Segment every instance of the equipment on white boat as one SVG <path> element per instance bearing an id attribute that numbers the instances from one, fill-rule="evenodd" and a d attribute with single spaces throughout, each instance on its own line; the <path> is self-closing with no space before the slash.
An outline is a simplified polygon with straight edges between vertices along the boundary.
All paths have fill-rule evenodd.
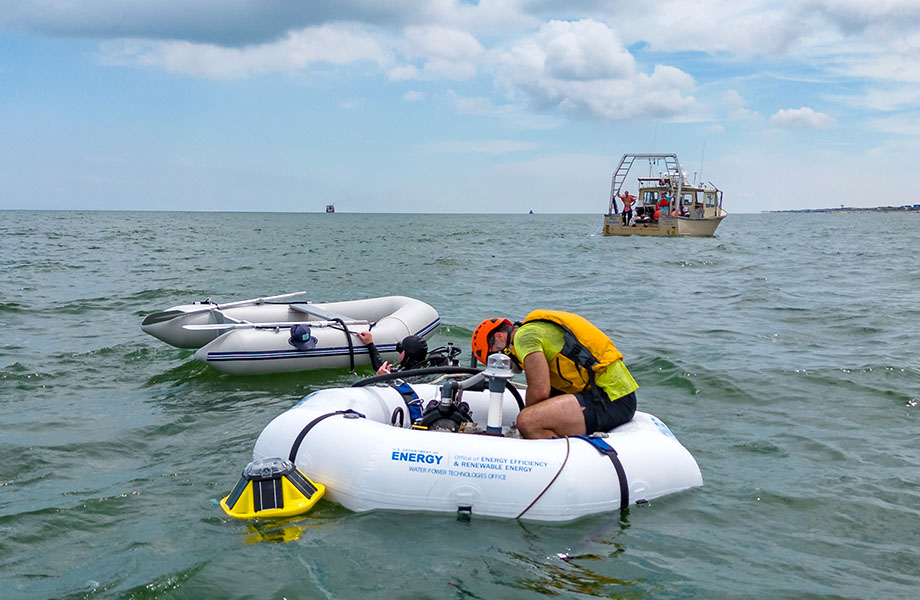
<path id="1" fill-rule="evenodd" d="M 544 440 L 527 440 L 516 437 L 515 421 L 524 404 L 513 383 L 506 378 L 502 362 L 490 362 L 486 370 L 457 367 L 437 367 L 369 378 L 352 387 L 318 390 L 275 419 L 261 432 L 253 451 L 253 461 L 278 458 L 289 461 L 306 476 L 325 485 L 325 497 L 354 511 L 381 509 L 445 512 L 552 521 L 568 521 L 585 515 L 615 510 L 702 485 L 698 464 L 660 419 L 639 411 L 632 420 L 606 434 Z M 473 375 L 462 380 L 449 379 L 442 384 L 410 384 L 404 380 L 415 375 L 446 372 Z M 389 380 L 397 385 L 366 385 Z M 254 517 L 268 516 L 254 511 Z"/>

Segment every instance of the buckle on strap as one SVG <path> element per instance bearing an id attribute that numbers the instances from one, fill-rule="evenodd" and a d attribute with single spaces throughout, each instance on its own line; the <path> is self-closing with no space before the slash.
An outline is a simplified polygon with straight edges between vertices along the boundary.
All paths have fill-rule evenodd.
<path id="1" fill-rule="evenodd" d="M 602 438 L 594 437 L 590 437 L 586 435 L 575 436 L 576 437 L 582 439 L 595 447 L 598 452 L 607 456 L 611 461 L 615 469 L 619 483 L 620 499 L 620 509 L 628 507 L 629 503 L 629 489 L 628 482 L 624 468 L 615 449 Z"/>

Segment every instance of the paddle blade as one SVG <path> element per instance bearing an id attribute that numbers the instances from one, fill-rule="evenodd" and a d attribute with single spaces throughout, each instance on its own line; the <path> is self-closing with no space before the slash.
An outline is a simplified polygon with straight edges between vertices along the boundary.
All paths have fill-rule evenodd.
<path id="1" fill-rule="evenodd" d="M 159 311 L 146 316 L 142 322 L 142 326 L 152 325 L 165 322 L 174 319 L 174 318 L 188 314 L 187 312 L 180 310 L 168 310 L 164 311 Z"/>

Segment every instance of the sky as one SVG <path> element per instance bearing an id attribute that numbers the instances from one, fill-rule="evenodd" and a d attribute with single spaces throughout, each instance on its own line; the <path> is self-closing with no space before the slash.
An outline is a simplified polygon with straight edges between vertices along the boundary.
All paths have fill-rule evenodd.
<path id="1" fill-rule="evenodd" d="M 338 212 L 448 213 L 606 213 L 612 174 L 623 153 L 676 153 L 690 181 L 711 182 L 723 191 L 728 213 L 824 207 L 920 204 L 910 180 L 920 156 L 920 0 L 571 0 L 0 0 L 0 209 L 251 211 L 320 212 L 331 202 Z"/>

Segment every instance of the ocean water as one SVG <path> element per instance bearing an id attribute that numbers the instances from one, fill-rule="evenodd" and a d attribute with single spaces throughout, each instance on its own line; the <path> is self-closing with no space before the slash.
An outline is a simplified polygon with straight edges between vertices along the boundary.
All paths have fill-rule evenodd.
<path id="1" fill-rule="evenodd" d="M 920 285 L 920 219 L 910 214 L 730 214 L 712 239 L 613 238 L 600 235 L 601 215 L 414 215 L 6 211 L 0 222 L 0 598 L 807 598 L 915 598 L 920 587 Z M 140 320 L 150 312 L 204 298 L 226 301 L 301 290 L 314 302 L 405 293 L 436 306 L 443 323 L 434 341 L 467 346 L 473 326 L 489 315 L 519 318 L 536 306 L 582 313 L 611 335 L 640 385 L 638 406 L 665 421 L 701 466 L 705 486 L 627 510 L 558 524 L 405 512 L 354 513 L 324 500 L 309 515 L 284 522 L 254 524 L 227 519 L 215 502 L 232 488 L 260 431 L 270 420 L 316 389 L 352 384 L 359 376 L 335 371 L 248 377 L 223 375 L 140 331 Z"/>

